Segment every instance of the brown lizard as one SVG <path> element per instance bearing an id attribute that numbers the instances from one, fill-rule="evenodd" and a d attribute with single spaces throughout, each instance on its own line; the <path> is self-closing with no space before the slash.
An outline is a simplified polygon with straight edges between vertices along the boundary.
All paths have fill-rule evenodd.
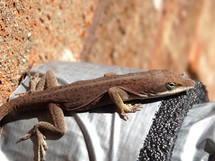
<path id="1" fill-rule="evenodd" d="M 53 120 L 53 124 L 43 121 L 38 122 L 30 133 L 22 137 L 19 141 L 28 139 L 32 136 L 36 134 L 38 142 L 38 160 L 45 160 L 45 151 L 47 148 L 45 141 L 45 137 L 41 132 L 41 130 L 46 130 L 52 133 L 56 133 L 63 136 L 66 131 L 66 127 L 64 121 L 64 117 L 63 110 L 68 111 L 83 111 L 98 107 L 111 104 L 115 104 L 118 112 L 121 117 L 126 120 L 128 119 L 126 112 L 135 112 L 140 108 L 137 104 L 135 105 L 125 104 L 124 101 L 127 101 L 139 99 L 147 99 L 167 96 L 176 94 L 187 90 L 194 87 L 195 83 L 194 81 L 182 75 L 173 72 L 169 70 L 151 70 L 151 71 L 132 73 L 122 75 L 118 75 L 114 73 L 107 73 L 102 77 L 94 79 L 78 81 L 67 85 L 59 86 L 53 72 L 48 70 L 38 83 L 33 79 L 31 79 L 31 91 L 6 103 L 0 107 L 0 120 L 9 113 L 17 111 L 29 110 L 45 108 L 48 108 Z"/>

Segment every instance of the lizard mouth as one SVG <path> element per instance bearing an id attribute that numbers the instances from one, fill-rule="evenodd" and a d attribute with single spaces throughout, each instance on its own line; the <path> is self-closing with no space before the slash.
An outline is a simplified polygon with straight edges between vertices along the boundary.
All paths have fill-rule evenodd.
<path id="1" fill-rule="evenodd" d="M 188 90 L 194 87 L 191 87 L 193 86 L 189 87 L 179 87 L 175 89 L 162 92 L 158 93 L 157 96 L 164 96 L 173 95 L 174 94 L 183 92 Z"/>

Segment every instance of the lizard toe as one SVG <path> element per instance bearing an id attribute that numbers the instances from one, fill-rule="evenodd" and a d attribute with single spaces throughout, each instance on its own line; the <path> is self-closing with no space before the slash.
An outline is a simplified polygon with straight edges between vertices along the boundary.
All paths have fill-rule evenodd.
<path id="1" fill-rule="evenodd" d="M 18 140 L 17 143 L 28 139 L 31 138 L 32 134 L 27 134 L 25 135 Z"/>
<path id="2" fill-rule="evenodd" d="M 36 133 L 38 141 L 38 156 L 37 154 L 38 158 L 38 161 L 43 160 L 45 160 L 46 152 L 46 151 L 48 148 L 48 147 L 45 141 L 46 138 L 37 128 Z"/>

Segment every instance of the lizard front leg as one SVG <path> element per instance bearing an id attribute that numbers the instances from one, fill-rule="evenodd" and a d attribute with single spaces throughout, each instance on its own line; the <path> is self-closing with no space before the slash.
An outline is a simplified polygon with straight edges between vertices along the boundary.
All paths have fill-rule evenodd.
<path id="1" fill-rule="evenodd" d="M 123 100 L 124 101 L 128 101 L 129 100 L 129 96 L 127 92 L 124 90 L 118 87 L 113 87 L 109 89 L 108 92 L 109 95 L 114 104 L 117 106 L 119 115 L 123 117 L 123 119 L 128 120 L 128 115 L 127 117 L 126 113 L 136 112 L 139 108 L 142 108 L 138 106 L 140 105 L 138 104 L 133 105 L 129 104 L 124 104 Z"/>
<path id="2" fill-rule="evenodd" d="M 28 139 L 34 135 L 38 136 L 37 137 L 38 143 L 38 148 L 37 155 L 38 161 L 43 160 L 45 160 L 45 152 L 47 148 L 47 146 L 45 142 L 45 137 L 41 132 L 41 130 L 43 130 L 60 135 L 64 135 L 64 134 L 66 131 L 66 126 L 64 120 L 64 115 L 62 109 L 57 105 L 53 103 L 49 103 L 48 106 L 49 112 L 52 118 L 53 122 L 53 124 L 43 121 L 38 122 L 33 128 L 30 133 L 22 137 L 19 141 L 22 141 Z M 56 78 L 54 75 L 55 74 L 51 71 L 47 71 L 46 73 L 41 79 L 35 87 L 37 88 L 33 89 L 31 87 L 32 92 L 35 91 L 40 91 L 46 88 L 56 86 L 58 85 Z"/>

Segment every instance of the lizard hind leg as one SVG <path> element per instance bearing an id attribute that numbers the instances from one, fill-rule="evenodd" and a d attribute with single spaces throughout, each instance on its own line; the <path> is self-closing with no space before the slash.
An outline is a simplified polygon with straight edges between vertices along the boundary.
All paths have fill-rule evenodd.
<path id="1" fill-rule="evenodd" d="M 56 134 L 59 136 L 63 136 L 66 131 L 66 128 L 64 120 L 64 116 L 62 110 L 56 104 L 50 103 L 49 106 L 49 110 L 51 114 L 53 120 L 53 124 L 49 123 L 50 122 L 41 121 L 34 125 L 33 129 L 27 134 L 20 138 L 18 142 L 23 141 L 29 139 L 33 136 L 36 135 L 37 139 L 37 155 L 38 161 L 43 160 L 45 160 L 46 152 L 46 151 L 48 148 L 45 141 L 46 138 L 41 131 L 46 131 L 50 133 L 51 134 Z"/>
<path id="2" fill-rule="evenodd" d="M 45 160 L 46 151 L 48 147 L 47 146 L 45 142 L 45 137 L 41 131 L 46 131 L 51 134 L 56 134 L 59 136 L 63 136 L 66 131 L 66 126 L 64 120 L 64 115 L 62 109 L 57 105 L 53 103 L 49 103 L 48 106 L 49 112 L 51 116 L 52 120 L 53 123 L 45 122 L 46 121 L 41 121 L 35 124 L 32 130 L 26 135 L 20 138 L 20 139 L 18 142 L 26 140 L 30 138 L 34 135 L 36 135 L 37 139 L 37 155 L 38 161 L 43 160 Z M 53 72 L 51 71 L 47 71 L 46 73 L 41 79 L 38 83 L 36 87 L 36 91 L 38 91 L 51 87 L 57 86 L 58 84 L 55 76 Z"/>

